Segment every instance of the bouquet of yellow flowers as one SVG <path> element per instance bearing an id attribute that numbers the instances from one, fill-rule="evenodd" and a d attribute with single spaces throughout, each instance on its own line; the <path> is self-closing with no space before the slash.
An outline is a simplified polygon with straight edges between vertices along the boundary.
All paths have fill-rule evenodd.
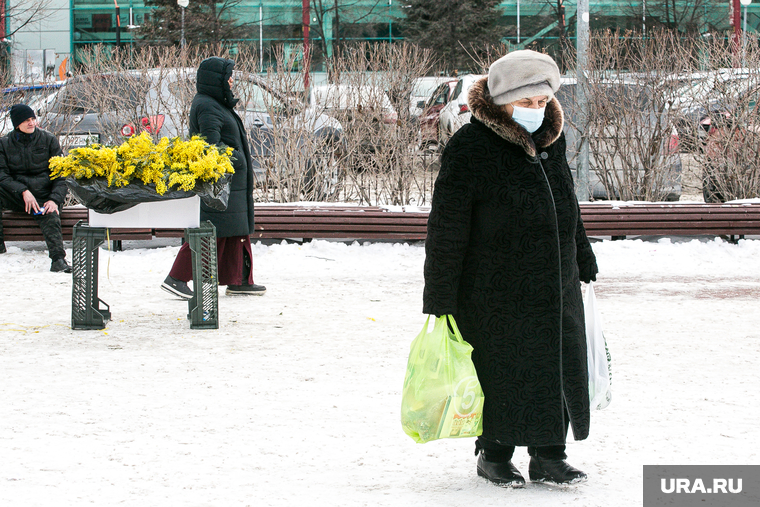
<path id="1" fill-rule="evenodd" d="M 73 149 L 66 156 L 54 157 L 50 160 L 51 178 L 66 178 L 68 186 L 74 196 L 87 207 L 101 213 L 111 213 L 127 209 L 139 203 L 188 197 L 197 194 L 208 205 L 216 209 L 225 209 L 229 195 L 229 175 L 234 173 L 231 161 L 232 148 L 228 147 L 221 151 L 197 135 L 186 141 L 179 138 L 161 138 L 156 145 L 148 133 L 144 132 L 115 147 L 94 144 Z"/>

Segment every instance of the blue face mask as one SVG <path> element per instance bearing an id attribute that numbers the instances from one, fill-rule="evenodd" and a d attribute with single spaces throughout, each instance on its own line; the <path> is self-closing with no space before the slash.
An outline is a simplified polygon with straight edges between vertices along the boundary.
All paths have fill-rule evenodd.
<path id="1" fill-rule="evenodd" d="M 526 129 L 531 134 L 538 130 L 543 122 L 544 118 L 545 107 L 538 109 L 528 108 L 513 106 L 512 119 Z"/>

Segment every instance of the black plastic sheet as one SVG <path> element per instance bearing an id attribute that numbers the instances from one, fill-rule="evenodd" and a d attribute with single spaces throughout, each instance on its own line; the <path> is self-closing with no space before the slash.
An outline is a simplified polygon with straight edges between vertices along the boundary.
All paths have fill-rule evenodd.
<path id="1" fill-rule="evenodd" d="M 140 203 L 162 201 L 186 198 L 198 195 L 203 203 L 212 208 L 221 211 L 227 208 L 230 191 L 230 174 L 214 182 L 198 182 L 193 191 L 175 190 L 167 190 L 163 195 L 157 194 L 154 184 L 146 185 L 139 181 L 131 183 L 123 187 L 109 187 L 106 178 L 98 177 L 82 180 L 71 178 L 66 179 L 67 186 L 76 199 L 86 207 L 102 214 L 110 214 L 126 210 Z"/>

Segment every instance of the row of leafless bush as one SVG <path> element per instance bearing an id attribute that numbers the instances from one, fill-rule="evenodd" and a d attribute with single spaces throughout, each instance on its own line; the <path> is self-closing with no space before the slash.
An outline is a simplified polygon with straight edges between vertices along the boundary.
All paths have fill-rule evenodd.
<path id="1" fill-rule="evenodd" d="M 213 54 L 234 59 L 239 73 L 234 93 L 241 98 L 238 110 L 247 123 L 257 164 L 261 167 L 256 196 L 259 201 L 289 202 L 307 200 L 406 205 L 430 203 L 436 157 L 418 147 L 418 125 L 410 119 L 409 100 L 413 79 L 431 72 L 435 64 L 429 51 L 401 43 L 345 45 L 332 62 L 328 89 L 320 83 L 309 83 L 314 101 L 307 97 L 304 72 L 294 72 L 294 52 L 277 51 L 276 65 L 259 75 L 260 62 L 255 47 L 236 47 L 234 52 L 222 47 L 196 48 L 143 48 L 138 51 L 116 51 L 96 46 L 83 59 L 77 76 L 117 73 L 133 83 L 126 88 L 139 91 L 149 81 L 159 93 L 148 93 L 149 101 L 139 100 L 125 92 L 124 84 L 107 79 L 89 79 L 83 93 L 64 104 L 74 117 L 80 100 L 99 113 L 112 132 L 111 143 L 122 141 L 116 129 L 127 123 L 151 130 L 153 116 L 165 114 L 164 127 L 154 135 L 186 135 L 190 103 L 195 92 L 193 73 L 202 59 Z M 661 200 L 678 196 L 682 156 L 694 157 L 702 168 L 707 199 L 732 199 L 759 196 L 760 130 L 753 101 L 760 86 L 760 55 L 756 38 L 749 36 L 745 51 L 730 40 L 714 37 L 686 39 L 663 30 L 644 39 L 633 33 L 598 32 L 591 37 L 584 89 L 587 105 L 586 115 L 581 114 L 578 99 L 581 89 L 572 76 L 565 79 L 559 97 L 565 108 L 569 159 L 574 169 L 582 131 L 589 144 L 592 193 L 627 200 Z M 265 111 L 274 120 L 271 125 L 258 126 L 256 113 Z M 506 48 L 494 47 L 484 53 L 498 59 Z M 342 126 L 338 137 L 330 127 L 336 120 Z M 478 63 L 486 70 L 490 60 Z M 706 117 L 713 125 L 706 129 Z"/>
<path id="2" fill-rule="evenodd" d="M 608 195 L 627 200 L 660 200 L 678 195 L 674 191 L 681 182 L 681 158 L 691 157 L 701 169 L 706 200 L 727 200 L 760 196 L 758 141 L 758 112 L 754 107 L 760 86 L 760 55 L 757 38 L 748 34 L 746 49 L 730 39 L 715 37 L 682 38 L 672 32 L 662 31 L 645 40 L 633 33 L 597 33 L 590 41 L 585 92 L 588 102 L 588 114 L 584 122 L 577 111 L 569 111 L 570 123 L 579 129 L 586 128 L 590 150 L 590 169 Z M 571 146 L 568 155 L 572 159 L 577 155 Z"/>
<path id="3" fill-rule="evenodd" d="M 414 78 L 428 74 L 434 62 L 429 51 L 409 45 L 362 44 L 345 48 L 341 58 L 336 58 L 332 67 L 330 86 L 310 82 L 316 101 L 309 106 L 304 73 L 292 72 L 295 54 L 281 50 L 277 52 L 277 65 L 260 74 L 258 56 L 254 47 L 237 47 L 234 53 L 224 48 L 195 48 L 179 52 L 171 48 L 145 48 L 130 53 L 97 47 L 85 56 L 74 80 L 78 85 L 62 93 L 51 108 L 67 117 L 73 118 L 87 111 L 96 111 L 102 143 L 116 144 L 123 140 L 119 129 L 128 123 L 155 135 L 187 135 L 190 104 L 195 93 L 194 71 L 204 58 L 214 55 L 235 59 L 237 75 L 234 91 L 239 100 L 237 109 L 248 129 L 255 165 L 259 167 L 256 199 L 262 201 L 290 202 L 304 200 L 355 202 L 363 204 L 425 204 L 431 195 L 433 173 L 426 168 L 432 163 L 430 154 L 417 149 L 418 127 L 410 118 L 409 102 Z M 75 132 L 81 125 L 60 122 L 44 126 L 62 134 Z M 164 115 L 162 129 L 154 129 L 154 117 Z"/>

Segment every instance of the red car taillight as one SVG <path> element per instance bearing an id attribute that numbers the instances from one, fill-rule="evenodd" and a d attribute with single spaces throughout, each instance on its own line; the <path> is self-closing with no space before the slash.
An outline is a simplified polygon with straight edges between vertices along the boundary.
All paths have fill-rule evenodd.
<path id="1" fill-rule="evenodd" d="M 678 132 L 675 132 L 671 134 L 669 142 L 669 149 L 671 153 L 675 153 L 678 149 L 679 143 L 679 137 L 677 133 Z"/>
<path id="2" fill-rule="evenodd" d="M 141 118 L 141 123 L 144 130 L 150 133 L 158 133 L 160 130 L 164 122 L 164 115 L 160 114 L 147 117 Z"/>
<path id="3" fill-rule="evenodd" d="M 130 137 L 134 135 L 135 131 L 134 127 L 130 124 L 126 124 L 122 126 L 121 131 L 121 135 L 125 137 Z"/>
<path id="4" fill-rule="evenodd" d="M 383 123 L 388 124 L 392 124 L 397 123 L 398 117 L 397 119 L 397 115 L 395 111 L 390 111 L 392 112 L 385 112 L 382 117 L 383 121 Z"/>
<path id="5" fill-rule="evenodd" d="M 163 126 L 165 116 L 160 114 L 141 118 L 140 123 L 141 127 L 141 131 L 145 131 L 152 134 L 157 134 Z M 121 135 L 125 137 L 130 137 L 136 133 L 135 127 L 131 124 L 124 124 L 121 129 Z"/>

